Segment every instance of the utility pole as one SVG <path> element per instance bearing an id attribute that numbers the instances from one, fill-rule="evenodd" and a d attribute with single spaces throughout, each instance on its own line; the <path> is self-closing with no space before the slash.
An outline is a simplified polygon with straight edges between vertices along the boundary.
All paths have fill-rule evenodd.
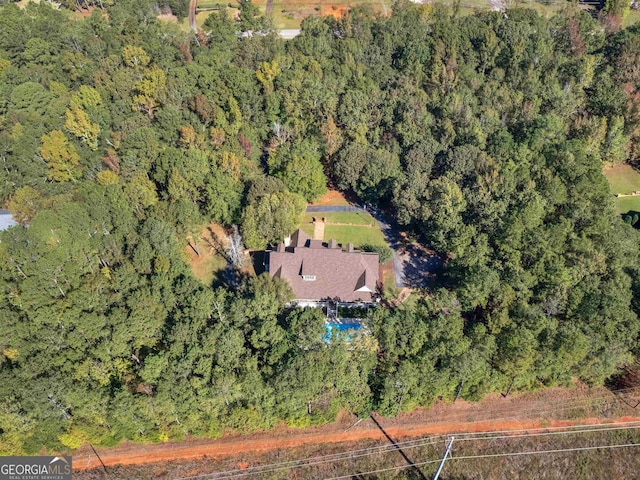
<path id="1" fill-rule="evenodd" d="M 450 440 L 438 469 L 435 474 L 433 480 L 438 480 L 439 476 L 447 458 L 447 457 L 451 455 L 451 450 L 454 439 L 454 437 L 451 437 Z"/>

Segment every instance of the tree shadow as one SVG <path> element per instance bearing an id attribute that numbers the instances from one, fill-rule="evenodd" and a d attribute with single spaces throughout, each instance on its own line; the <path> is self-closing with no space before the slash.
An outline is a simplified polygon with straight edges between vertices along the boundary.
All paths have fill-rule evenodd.
<path id="1" fill-rule="evenodd" d="M 238 291 L 250 278 L 249 273 L 239 270 L 230 264 L 228 264 L 225 268 L 215 273 L 211 285 L 213 288 L 222 287 L 227 287 Z"/>
<path id="2" fill-rule="evenodd" d="M 265 268 L 266 252 L 261 250 L 259 251 L 253 251 L 249 253 L 250 258 L 254 268 L 256 277 L 265 272 Z"/>
<path id="3" fill-rule="evenodd" d="M 405 246 L 403 254 L 404 272 L 405 282 L 408 287 L 415 288 L 422 288 L 434 283 L 438 277 L 444 271 L 444 262 L 436 253 L 428 250 L 421 245 L 416 243 L 410 243 Z"/>
<path id="4" fill-rule="evenodd" d="M 206 230 L 210 233 L 211 240 L 205 237 L 201 237 L 210 248 L 211 248 L 218 254 L 225 258 L 229 257 L 228 256 L 225 250 L 223 241 L 213 230 L 209 225 Z"/>
<path id="5" fill-rule="evenodd" d="M 618 400 L 634 410 L 640 410 L 640 365 L 637 361 L 632 364 L 625 366 L 622 372 L 612 376 L 605 381 L 605 385 Z"/>
<path id="6" fill-rule="evenodd" d="M 413 478 L 421 480 L 428 480 L 422 472 L 414 463 L 404 452 L 397 443 L 393 440 L 379 423 L 372 414 L 370 417 L 374 423 L 388 440 L 401 455 L 403 458 L 411 468 L 410 473 L 409 471 L 406 478 Z"/>

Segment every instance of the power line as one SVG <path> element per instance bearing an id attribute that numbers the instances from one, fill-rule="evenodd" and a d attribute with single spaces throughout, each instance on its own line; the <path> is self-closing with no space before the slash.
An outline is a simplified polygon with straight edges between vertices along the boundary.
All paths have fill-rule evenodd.
<path id="1" fill-rule="evenodd" d="M 240 470 L 231 470 L 198 475 L 189 477 L 181 477 L 174 480 L 184 480 L 216 476 L 216 479 L 232 478 L 275 471 L 290 468 L 300 468 L 332 462 L 378 454 L 388 453 L 396 450 L 396 446 L 388 445 L 379 446 L 314 457 L 308 457 L 296 460 L 263 465 Z M 632 421 L 628 422 L 593 424 L 571 426 L 549 427 L 497 431 L 477 432 L 465 432 L 456 434 L 459 441 L 471 441 L 553 435 L 581 433 L 640 428 L 640 421 Z M 405 449 L 415 448 L 437 443 L 448 435 L 438 435 L 402 442 L 395 443 Z M 523 434 L 516 434 L 512 432 L 530 432 Z M 503 437 L 496 434 L 507 433 Z M 529 433 L 533 431 L 542 431 L 539 433 Z M 599 426 L 604 428 L 589 428 Z M 550 432 L 548 430 L 562 430 Z"/>
<path id="2" fill-rule="evenodd" d="M 513 456 L 520 456 L 542 454 L 547 454 L 568 452 L 594 450 L 601 449 L 610 449 L 632 447 L 640 446 L 640 443 L 629 443 L 631 444 L 604 445 L 585 447 L 577 447 L 565 449 L 560 449 L 533 451 L 515 452 L 492 454 L 451 457 L 450 461 L 456 460 L 489 458 Z M 420 466 L 437 463 L 442 460 L 439 459 L 416 463 L 409 465 L 402 465 L 402 466 L 363 472 L 357 472 L 349 475 L 329 478 L 324 480 L 338 480 L 351 479 L 355 475 L 360 476 L 386 472 L 408 468 L 412 466 Z"/>
<path id="3" fill-rule="evenodd" d="M 367 456 L 388 453 L 397 451 L 396 447 L 392 445 L 385 445 L 371 448 L 378 451 L 368 451 L 365 453 L 354 454 L 350 451 L 324 456 L 301 459 L 294 461 L 263 465 L 240 470 L 232 470 L 220 472 L 215 472 L 188 477 L 178 477 L 173 480 L 187 480 L 199 478 L 213 478 L 217 480 L 245 477 L 245 476 L 269 473 L 280 470 L 298 468 L 303 468 L 328 463 Z M 415 445 L 415 447 L 439 443 L 439 439 Z M 414 448 L 414 446 L 403 448 Z M 364 448 L 362 451 L 368 450 Z"/>
<path id="4" fill-rule="evenodd" d="M 466 441 L 488 440 L 499 439 L 508 439 L 529 437 L 536 436 L 542 436 L 561 435 L 591 433 L 595 432 L 612 431 L 630 429 L 636 429 L 640 428 L 640 422 L 629 422 L 636 424 L 632 426 L 616 426 L 600 428 L 588 429 L 572 431 L 563 431 L 545 432 L 532 434 L 500 435 L 492 436 L 494 435 L 489 435 L 482 437 L 473 438 L 456 438 L 457 442 Z M 456 434 L 457 437 L 461 434 Z M 558 428 L 564 428 L 563 426 Z"/>
<path id="5" fill-rule="evenodd" d="M 391 453 L 397 450 L 396 446 L 389 445 L 382 451 L 372 451 L 355 455 L 348 452 L 343 452 L 340 458 L 332 458 L 315 461 L 303 462 L 304 458 L 294 465 L 265 465 L 257 467 L 253 467 L 254 469 L 235 470 L 227 472 L 219 472 L 201 475 L 200 477 L 212 477 L 216 480 L 232 479 L 261 474 L 270 473 L 281 470 L 297 468 L 307 468 L 313 466 L 364 457 L 367 456 Z M 562 432 L 556 432 L 533 434 L 515 435 L 514 438 L 537 436 L 555 434 L 570 434 L 627 429 L 633 429 L 640 428 L 640 424 L 635 426 L 611 428 L 591 429 L 582 431 Z M 432 445 L 439 443 L 444 435 L 435 439 L 403 447 L 404 450 Z M 510 435 L 497 437 L 491 436 L 482 437 L 478 436 L 470 438 L 460 439 L 467 441 L 477 441 L 499 439 L 509 439 Z"/>
<path id="6" fill-rule="evenodd" d="M 208 478 L 219 480 L 245 477 L 251 475 L 263 474 L 285 469 L 302 468 L 333 462 L 379 454 L 390 453 L 396 451 L 397 447 L 393 445 L 385 445 L 320 456 L 303 458 L 297 460 L 263 465 L 240 470 L 231 470 L 193 476 L 176 478 L 175 480 L 184 480 Z M 527 429 L 480 432 L 471 432 L 456 434 L 456 441 L 485 441 L 497 439 L 509 439 L 542 436 L 578 434 L 640 428 L 640 421 L 631 421 L 629 422 L 593 424 L 577 426 L 546 427 Z M 417 448 L 435 444 L 448 437 L 447 435 L 438 435 L 402 442 L 395 443 L 405 449 Z M 508 432 L 530 432 L 518 434 Z M 540 433 L 529 433 L 536 430 Z M 494 435 L 505 433 L 507 435 Z"/>

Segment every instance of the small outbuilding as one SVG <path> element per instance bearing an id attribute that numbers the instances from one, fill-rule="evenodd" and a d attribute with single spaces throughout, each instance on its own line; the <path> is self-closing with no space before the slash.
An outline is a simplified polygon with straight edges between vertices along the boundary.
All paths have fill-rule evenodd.
<path id="1" fill-rule="evenodd" d="M 0 210 L 0 231 L 6 230 L 7 229 L 13 226 L 17 225 L 17 223 L 13 218 L 11 214 L 8 210 Z"/>

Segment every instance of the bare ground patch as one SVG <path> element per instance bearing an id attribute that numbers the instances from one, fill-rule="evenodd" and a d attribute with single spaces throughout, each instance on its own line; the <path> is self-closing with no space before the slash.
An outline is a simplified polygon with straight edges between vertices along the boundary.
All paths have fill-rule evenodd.
<path id="1" fill-rule="evenodd" d="M 212 223 L 202 228 L 200 237 L 197 240 L 197 247 L 191 240 L 185 249 L 188 263 L 195 277 L 204 283 L 210 286 L 217 273 L 225 269 L 227 265 L 227 261 L 224 255 L 223 239 L 227 236 L 224 229 L 220 224 Z M 199 251 L 200 255 L 196 252 L 196 247 Z"/>

